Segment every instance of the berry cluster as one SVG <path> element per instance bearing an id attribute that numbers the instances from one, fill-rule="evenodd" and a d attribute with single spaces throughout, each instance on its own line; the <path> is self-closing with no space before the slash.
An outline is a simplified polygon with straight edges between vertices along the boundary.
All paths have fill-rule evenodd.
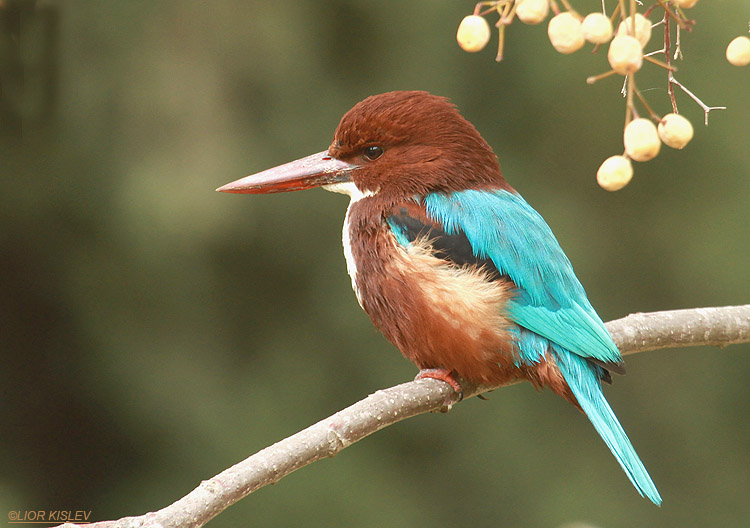
<path id="1" fill-rule="evenodd" d="M 636 0 L 614 0 L 614 8 L 610 16 L 605 13 L 606 1 L 602 0 L 602 12 L 595 12 L 582 16 L 574 10 L 567 0 L 558 0 L 564 9 L 559 8 L 557 0 L 494 0 L 477 3 L 473 14 L 462 19 L 457 32 L 457 40 L 460 47 L 469 52 L 481 51 L 490 40 L 491 32 L 485 16 L 494 13 L 500 14 L 496 24 L 499 34 L 497 61 L 502 60 L 505 30 L 516 18 L 527 24 L 540 24 L 552 13 L 547 29 L 549 41 L 558 52 L 568 54 L 576 52 L 588 42 L 594 45 L 594 52 L 601 46 L 608 46 L 607 57 L 611 70 L 587 79 L 589 85 L 613 75 L 624 76 L 623 95 L 627 96 L 625 123 L 623 136 L 624 154 L 612 156 L 603 162 L 597 173 L 597 180 L 602 188 L 612 191 L 620 189 L 627 185 L 633 174 L 632 160 L 641 162 L 650 160 L 658 154 L 662 143 L 677 150 L 682 148 L 693 138 L 693 127 L 687 119 L 678 113 L 674 92 L 675 87 L 680 88 L 704 110 L 706 125 L 709 111 L 724 108 L 707 106 L 675 78 L 672 61 L 682 57 L 680 46 L 680 31 L 691 31 L 694 21 L 687 17 L 684 10 L 692 8 L 699 0 L 657 0 L 653 6 L 642 11 L 643 4 Z M 635 82 L 636 75 L 647 61 L 667 71 L 669 97 L 673 111 L 662 117 L 654 112 L 638 89 Z M 733 65 L 744 65 L 750 63 L 750 38 L 738 37 L 727 47 L 727 58 Z M 663 47 L 655 51 L 645 52 L 654 28 L 659 27 L 664 31 Z M 663 16 L 654 23 L 650 18 L 656 10 L 663 11 Z M 636 105 L 636 97 L 647 116 L 641 116 Z M 656 59 L 655 55 L 664 55 L 664 61 Z"/>

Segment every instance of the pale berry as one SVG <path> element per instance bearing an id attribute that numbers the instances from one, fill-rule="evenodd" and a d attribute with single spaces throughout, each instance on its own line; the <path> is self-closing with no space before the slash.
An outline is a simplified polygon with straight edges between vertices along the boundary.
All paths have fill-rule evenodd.
<path id="1" fill-rule="evenodd" d="M 671 0 L 673 4 L 681 8 L 686 9 L 691 8 L 696 4 L 698 0 Z"/>
<path id="2" fill-rule="evenodd" d="M 456 37 L 459 45 L 462 49 L 468 52 L 477 52 L 481 50 L 486 46 L 490 39 L 490 28 L 488 23 L 482 16 L 474 15 L 469 15 L 462 20 L 458 28 Z"/>
<path id="3" fill-rule="evenodd" d="M 639 13 L 635 13 L 635 33 L 633 36 L 633 17 L 626 17 L 618 26 L 616 33 L 616 36 L 628 35 L 636 37 L 640 43 L 641 47 L 645 47 L 651 36 L 651 21 Z"/>
<path id="4" fill-rule="evenodd" d="M 628 75 L 636 72 L 641 68 L 643 59 L 643 50 L 638 40 L 634 37 L 627 35 L 622 35 L 614 38 L 610 44 L 607 56 L 612 69 L 619 74 L 624 75 Z"/>
<path id="5" fill-rule="evenodd" d="M 548 36 L 554 48 L 559 52 L 565 54 L 573 53 L 582 47 L 584 43 L 584 39 L 581 27 L 581 23 L 579 19 L 569 12 L 564 12 L 557 15 L 550 20 L 548 27 Z"/>
<path id="6" fill-rule="evenodd" d="M 633 170 L 631 162 L 627 157 L 620 155 L 616 155 L 608 158 L 602 163 L 597 172 L 597 183 L 604 189 L 610 191 L 616 191 L 626 186 L 632 178 L 633 174 Z"/>
<path id="7" fill-rule="evenodd" d="M 657 128 L 651 120 L 643 118 L 639 118 L 631 121 L 625 128 L 623 140 L 626 154 L 632 159 L 640 162 L 647 161 L 655 157 L 659 153 L 661 144 L 657 131 Z"/>
<path id="8" fill-rule="evenodd" d="M 516 16 L 524 23 L 532 25 L 541 23 L 547 16 L 549 11 L 549 0 L 521 0 L 517 1 Z"/>
<path id="9" fill-rule="evenodd" d="M 746 36 L 738 36 L 730 42 L 726 50 L 726 55 L 727 59 L 732 65 L 739 66 L 747 66 L 750 62 L 750 39 Z"/>
<path id="10" fill-rule="evenodd" d="M 664 116 L 658 125 L 658 134 L 664 144 L 672 148 L 681 149 L 693 138 L 693 128 L 690 122 L 683 116 L 675 113 L 671 113 Z"/>
<path id="11" fill-rule="evenodd" d="M 583 35 L 586 41 L 596 44 L 602 44 L 607 42 L 612 38 L 613 32 L 613 27 L 608 17 L 598 12 L 587 14 L 582 23 L 582 29 Z"/>

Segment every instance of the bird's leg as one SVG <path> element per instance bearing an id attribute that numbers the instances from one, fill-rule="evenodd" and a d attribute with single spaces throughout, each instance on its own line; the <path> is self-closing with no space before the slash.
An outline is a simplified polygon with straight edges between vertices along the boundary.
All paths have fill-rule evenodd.
<path id="1" fill-rule="evenodd" d="M 415 380 L 430 378 L 442 381 L 450 385 L 458 396 L 457 402 L 463 400 L 463 391 L 461 386 L 454 375 L 453 371 L 443 368 L 430 368 L 428 369 L 421 369 L 415 378 Z"/>

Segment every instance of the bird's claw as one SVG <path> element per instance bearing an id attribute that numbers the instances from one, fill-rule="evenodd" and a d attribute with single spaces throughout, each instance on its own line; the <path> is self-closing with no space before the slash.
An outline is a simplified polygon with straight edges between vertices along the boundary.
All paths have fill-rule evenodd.
<path id="1" fill-rule="evenodd" d="M 449 411 L 454 403 L 460 402 L 463 398 L 463 389 L 451 370 L 440 368 L 431 368 L 429 369 L 422 369 L 415 378 L 415 380 L 430 378 L 442 381 L 450 385 L 457 396 L 456 401 L 452 397 L 446 402 L 445 409 L 440 411 L 444 412 Z"/>

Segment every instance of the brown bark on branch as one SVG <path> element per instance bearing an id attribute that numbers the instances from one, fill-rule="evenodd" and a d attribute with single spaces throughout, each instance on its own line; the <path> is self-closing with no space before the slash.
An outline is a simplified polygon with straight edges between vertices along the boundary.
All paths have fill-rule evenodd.
<path id="1" fill-rule="evenodd" d="M 447 383 L 431 379 L 424 379 L 381 390 L 298 433 L 260 451 L 201 484 L 186 496 L 161 510 L 140 516 L 83 525 L 89 528 L 200 527 L 231 505 L 261 487 L 274 483 L 297 469 L 323 458 L 333 456 L 348 446 L 385 427 L 407 418 L 427 412 L 444 410 L 455 394 Z M 606 324 L 623 355 L 665 348 L 707 345 L 723 347 L 727 345 L 750 342 L 750 305 L 725 307 L 705 308 L 634 314 Z M 474 387 L 464 383 L 465 398 L 497 387 Z M 65 527 L 78 526 L 66 523 Z"/>

